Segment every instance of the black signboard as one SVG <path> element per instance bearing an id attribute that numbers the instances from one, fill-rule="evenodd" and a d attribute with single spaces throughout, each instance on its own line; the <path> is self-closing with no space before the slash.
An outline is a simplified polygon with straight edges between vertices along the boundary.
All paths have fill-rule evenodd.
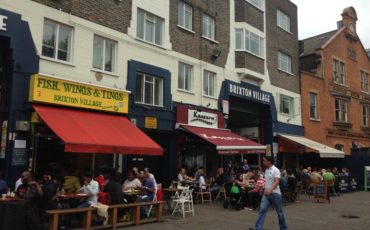
<path id="1" fill-rule="evenodd" d="M 314 201 L 317 202 L 330 202 L 328 191 L 327 183 L 325 182 L 319 182 L 315 184 L 314 191 Z"/>
<path id="2" fill-rule="evenodd" d="M 12 157 L 12 166 L 25 166 L 27 163 L 27 149 L 25 148 L 13 148 Z"/>

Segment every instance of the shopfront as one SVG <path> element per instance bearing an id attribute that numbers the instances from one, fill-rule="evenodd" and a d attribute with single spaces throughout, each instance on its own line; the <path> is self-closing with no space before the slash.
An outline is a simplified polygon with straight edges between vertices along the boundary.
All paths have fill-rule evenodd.
<path id="1" fill-rule="evenodd" d="M 0 5 L 0 105 L 1 109 L 0 114 L 0 123 L 2 128 L 0 158 L 0 169 L 3 173 L 7 182 L 11 185 L 28 165 L 29 143 L 29 134 L 27 130 L 30 114 L 25 107 L 28 89 L 29 77 L 32 73 L 37 73 L 39 66 L 39 59 L 36 52 L 32 36 L 29 27 L 28 22 L 22 20 L 21 15 L 2 9 Z"/>
<path id="2" fill-rule="evenodd" d="M 122 171 L 122 155 L 132 154 L 141 155 L 162 155 L 163 149 L 125 117 L 128 111 L 128 91 L 113 89 L 39 74 L 31 76 L 29 99 L 34 110 L 32 117 L 32 153 L 31 164 L 34 171 L 39 174 L 59 165 L 65 170 L 80 171 L 103 168 L 118 168 Z"/>
<path id="3" fill-rule="evenodd" d="M 186 167 L 191 173 L 200 167 L 204 167 L 207 175 L 210 176 L 215 174 L 217 168 L 224 167 L 226 156 L 257 155 L 264 154 L 266 150 L 266 146 L 262 145 L 251 140 L 238 135 L 234 133 L 230 130 L 225 128 L 225 119 L 221 112 L 187 105 L 178 104 L 176 107 L 177 120 L 178 136 L 177 148 L 178 146 L 178 167 Z"/>

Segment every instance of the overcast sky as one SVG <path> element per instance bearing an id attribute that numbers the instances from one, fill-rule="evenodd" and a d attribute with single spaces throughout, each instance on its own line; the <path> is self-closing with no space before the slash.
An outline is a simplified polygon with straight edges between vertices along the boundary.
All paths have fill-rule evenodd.
<path id="1" fill-rule="evenodd" d="M 358 20 L 356 25 L 357 29 L 357 33 L 362 43 L 366 49 L 370 48 L 370 0 L 291 0 L 298 8 L 298 16 L 299 24 L 298 22 L 299 39 L 303 39 L 336 29 L 336 22 L 342 19 L 341 14 L 344 8 L 351 6 L 355 8 L 357 14 Z"/>

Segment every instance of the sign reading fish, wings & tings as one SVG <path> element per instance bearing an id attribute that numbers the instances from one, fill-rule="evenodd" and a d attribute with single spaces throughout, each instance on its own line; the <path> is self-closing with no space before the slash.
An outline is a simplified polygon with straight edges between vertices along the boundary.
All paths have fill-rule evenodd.
<path id="1" fill-rule="evenodd" d="M 34 102 L 43 102 L 53 104 L 83 108 L 105 111 L 120 113 L 128 113 L 128 92 L 90 85 L 58 78 L 54 78 L 40 75 L 34 75 L 31 77 L 29 101 Z"/>

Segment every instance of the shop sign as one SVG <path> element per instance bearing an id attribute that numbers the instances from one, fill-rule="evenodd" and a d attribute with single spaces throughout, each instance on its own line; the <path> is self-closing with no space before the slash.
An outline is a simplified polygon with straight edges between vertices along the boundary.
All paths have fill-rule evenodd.
<path id="1" fill-rule="evenodd" d="M 157 118 L 155 117 L 145 117 L 145 128 L 157 129 Z"/>
<path id="2" fill-rule="evenodd" d="M 5 31 L 7 30 L 7 26 L 6 28 L 7 24 L 6 25 L 7 16 L 1 15 L 0 15 L 0 30 Z"/>
<path id="3" fill-rule="evenodd" d="M 40 75 L 31 76 L 29 102 L 42 102 L 60 105 L 105 111 L 120 113 L 128 113 L 128 92 L 100 87 L 76 82 L 57 78 L 48 77 Z"/>
<path id="4" fill-rule="evenodd" d="M 238 95 L 239 96 L 245 97 L 264 103 L 270 103 L 270 97 L 271 95 L 260 90 L 252 89 L 239 85 L 231 83 L 229 83 L 229 93 Z"/>
<path id="5" fill-rule="evenodd" d="M 25 148 L 13 148 L 12 157 L 12 166 L 25 166 L 27 162 L 27 149 Z"/>
<path id="6" fill-rule="evenodd" d="M 6 150 L 7 134 L 7 121 L 3 121 L 2 126 L 1 144 L 0 155 L 0 159 L 4 159 L 5 157 L 6 151 L 4 150 Z"/>
<path id="7" fill-rule="evenodd" d="M 217 114 L 200 111 L 188 109 L 188 124 L 194 126 L 207 127 L 214 128 L 218 128 L 218 116 Z"/>

